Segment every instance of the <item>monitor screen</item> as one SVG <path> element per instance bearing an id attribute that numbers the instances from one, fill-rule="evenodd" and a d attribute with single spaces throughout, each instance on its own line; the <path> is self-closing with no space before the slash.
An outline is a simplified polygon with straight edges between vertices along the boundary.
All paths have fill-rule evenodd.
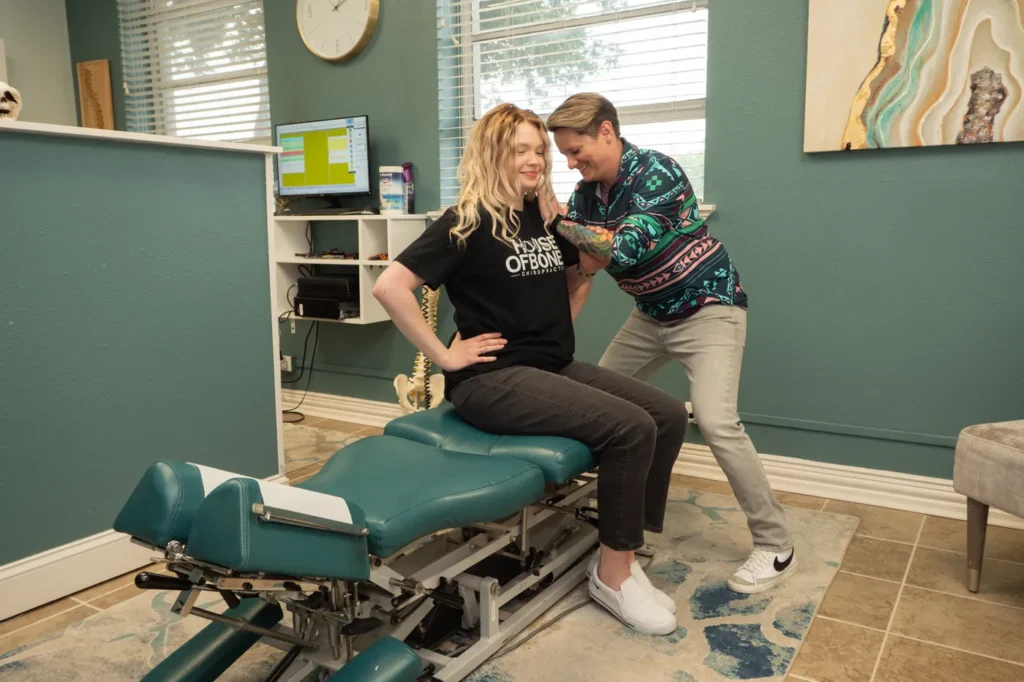
<path id="1" fill-rule="evenodd" d="M 278 157 L 278 173 L 279 195 L 286 196 L 358 195 L 370 193 L 368 146 L 368 124 L 366 116 L 352 117 L 300 123 L 281 124 L 276 126 L 277 145 L 284 149 Z"/>

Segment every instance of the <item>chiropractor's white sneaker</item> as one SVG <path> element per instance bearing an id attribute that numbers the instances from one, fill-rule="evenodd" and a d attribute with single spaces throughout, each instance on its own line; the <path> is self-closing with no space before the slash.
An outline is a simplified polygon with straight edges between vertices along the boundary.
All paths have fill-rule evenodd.
<path id="1" fill-rule="evenodd" d="M 650 581 L 640 566 L 638 561 L 634 561 L 630 567 L 631 574 L 643 588 L 651 594 L 659 605 L 674 614 L 677 608 L 675 601 L 662 591 L 655 587 Z M 588 565 L 587 572 L 589 576 L 595 575 L 600 555 L 600 548 L 593 555 Z"/>
<path id="2" fill-rule="evenodd" d="M 736 592 L 748 594 L 759 593 L 768 589 L 789 577 L 796 571 L 797 563 L 795 556 L 795 549 L 791 549 L 782 553 L 760 549 L 755 549 L 746 562 L 731 576 L 727 582 L 729 588 Z"/>
<path id="3" fill-rule="evenodd" d="M 602 582 L 595 571 L 590 578 L 588 590 L 592 598 L 608 610 L 627 626 L 643 634 L 660 635 L 668 635 L 676 631 L 677 627 L 676 617 L 657 603 L 652 595 L 637 582 L 636 578 L 632 576 L 622 583 L 618 591 L 610 589 Z"/>

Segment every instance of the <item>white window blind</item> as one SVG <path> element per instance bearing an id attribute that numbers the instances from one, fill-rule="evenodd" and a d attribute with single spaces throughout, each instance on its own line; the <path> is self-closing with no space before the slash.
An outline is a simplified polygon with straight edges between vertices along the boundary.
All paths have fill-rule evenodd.
<path id="1" fill-rule="evenodd" d="M 127 130 L 167 135 L 236 142 L 269 142 L 271 137 L 263 5 L 263 0 L 118 0 L 126 108 Z"/>
<path id="2" fill-rule="evenodd" d="M 456 171 L 471 126 L 484 112 L 506 101 L 546 116 L 568 96 L 577 92 L 598 92 L 612 101 L 618 109 L 622 136 L 632 143 L 664 152 L 681 162 L 699 197 L 703 196 L 708 13 L 708 0 L 438 0 L 438 37 L 441 205 L 453 204 L 458 194 Z M 565 202 L 579 178 L 578 172 L 568 169 L 565 158 L 553 147 L 553 182 L 558 197 Z"/>

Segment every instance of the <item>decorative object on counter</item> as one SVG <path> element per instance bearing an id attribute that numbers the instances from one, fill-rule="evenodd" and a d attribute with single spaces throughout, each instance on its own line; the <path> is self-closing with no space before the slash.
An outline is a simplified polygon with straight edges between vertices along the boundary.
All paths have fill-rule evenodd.
<path id="1" fill-rule="evenodd" d="M 17 120 L 23 105 L 21 93 L 13 87 L 0 80 L 0 119 L 7 120 Z"/>
<path id="2" fill-rule="evenodd" d="M 115 129 L 114 112 L 109 59 L 99 59 L 77 63 L 77 70 L 80 114 L 82 127 L 111 130 Z"/>

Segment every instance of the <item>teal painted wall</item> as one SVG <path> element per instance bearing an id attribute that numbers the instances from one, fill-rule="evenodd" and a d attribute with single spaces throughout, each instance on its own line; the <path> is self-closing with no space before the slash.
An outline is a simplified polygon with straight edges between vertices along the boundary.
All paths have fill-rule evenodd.
<path id="1" fill-rule="evenodd" d="M 1024 306 L 1015 294 L 1024 282 L 1018 263 L 1024 244 L 1017 233 L 1024 197 L 1011 183 L 1024 159 L 1022 146 L 896 150 L 810 156 L 802 153 L 807 7 L 803 0 L 781 0 L 770 8 L 735 2 L 715 3 L 710 16 L 706 201 L 719 205 L 710 227 L 732 252 L 752 301 L 740 401 L 741 414 L 760 452 L 836 463 L 946 477 L 952 474 L 952 449 L 958 430 L 968 423 L 1020 417 L 1024 410 L 1024 361 L 1016 348 L 1024 330 Z M 272 114 L 275 121 L 310 119 L 352 111 L 351 101 L 370 113 L 378 148 L 416 162 L 418 192 L 437 192 L 435 3 L 401 3 L 384 0 L 379 31 L 363 56 L 348 64 L 323 64 L 305 50 L 295 28 L 292 3 L 267 3 Z M 361 327 L 323 324 L 310 390 L 393 402 L 392 376 L 410 372 L 415 351 L 390 324 Z M 630 301 L 603 275 L 578 323 L 579 359 L 595 361 L 630 310 Z M 686 377 L 679 366 L 668 366 L 652 382 L 685 399 Z M 300 324 L 294 337 L 282 328 L 283 351 L 301 357 L 305 328 Z M 451 332 L 450 307 L 441 304 L 442 337 Z M 391 86 L 391 74 L 401 71 L 408 78 L 401 87 Z"/>
<path id="2" fill-rule="evenodd" d="M 65 0 L 73 79 L 75 92 L 76 122 L 81 120 L 76 63 L 98 59 L 108 59 L 110 63 L 111 90 L 114 109 L 115 128 L 123 131 L 125 127 L 125 109 L 118 22 L 117 0 Z"/>
<path id="3" fill-rule="evenodd" d="M 269 310 L 264 158 L 257 155 L 0 132 L 0 203 L 3 207 L 0 253 L 0 430 L 0 565 L 109 529 L 139 476 L 150 463 L 161 458 L 186 459 L 253 476 L 272 476 L 277 471 L 273 354 Z"/>
<path id="4" fill-rule="evenodd" d="M 304 46 L 295 23 L 295 2 L 265 2 L 268 62 L 272 121 L 279 123 L 363 114 L 370 118 L 372 197 L 347 200 L 346 205 L 378 204 L 376 167 L 410 161 L 414 164 L 417 213 L 440 208 L 435 1 L 402 2 L 382 0 L 376 33 L 362 53 L 348 62 L 333 63 L 320 60 Z M 324 323 L 320 325 L 314 373 L 287 387 L 305 389 L 308 379 L 310 390 L 394 402 L 393 377 L 398 373 L 411 373 L 415 350 L 390 322 L 362 327 Z M 290 325 L 282 324 L 282 352 L 301 358 L 308 325 L 298 322 L 295 335 L 290 334 Z M 317 240 L 318 246 L 345 246 L 342 241 L 332 242 L 329 229 L 314 228 L 326 241 Z M 442 334 L 452 329 L 447 300 L 441 302 Z M 314 336 L 307 345 L 311 355 Z"/>
<path id="5" fill-rule="evenodd" d="M 952 473 L 952 450 L 958 430 L 969 423 L 1024 418 L 1024 317 L 1021 222 L 1024 198 L 1018 187 L 1024 151 L 1021 144 L 871 151 L 809 155 L 802 152 L 808 6 L 806 0 L 785 0 L 768 6 L 734 2 L 713 3 L 710 14 L 706 200 L 720 206 L 711 228 L 730 248 L 752 301 L 740 408 L 756 443 L 763 452 L 876 468 L 947 477 Z"/>

